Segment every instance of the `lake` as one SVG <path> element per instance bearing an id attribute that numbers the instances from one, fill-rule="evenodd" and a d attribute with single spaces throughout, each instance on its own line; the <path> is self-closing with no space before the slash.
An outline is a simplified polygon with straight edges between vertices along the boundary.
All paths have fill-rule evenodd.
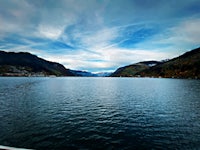
<path id="1" fill-rule="evenodd" d="M 99 78 L 73 77 L 53 78 L 43 77 L 45 78 L 33 77 L 0 77 L 0 145 L 29 148 L 41 150 L 54 149 L 60 150 L 67 149 L 117 149 L 121 150 L 138 149 L 200 149 L 200 80 L 170 79 L 138 78 Z"/>

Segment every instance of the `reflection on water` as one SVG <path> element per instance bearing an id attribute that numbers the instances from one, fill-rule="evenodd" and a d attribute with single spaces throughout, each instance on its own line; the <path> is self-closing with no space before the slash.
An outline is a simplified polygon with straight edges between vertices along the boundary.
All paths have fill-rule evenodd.
<path id="1" fill-rule="evenodd" d="M 4 145 L 38 149 L 161 149 L 195 149 L 200 148 L 200 80 L 194 80 L 162 79 L 138 78 L 21 78 L 1 77 L 0 82 L 0 145 Z"/>

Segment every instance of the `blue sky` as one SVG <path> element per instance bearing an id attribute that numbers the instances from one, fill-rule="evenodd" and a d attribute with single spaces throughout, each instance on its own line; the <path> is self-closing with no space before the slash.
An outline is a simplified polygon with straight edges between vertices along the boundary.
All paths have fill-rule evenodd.
<path id="1" fill-rule="evenodd" d="M 110 0 L 0 0 L 0 50 L 9 51 L 26 51 L 37 55 L 45 59 L 63 64 L 67 68 L 95 72 L 112 71 L 119 67 L 140 61 L 151 60 L 161 60 L 175 57 L 187 51 L 200 46 L 200 0 Z"/>

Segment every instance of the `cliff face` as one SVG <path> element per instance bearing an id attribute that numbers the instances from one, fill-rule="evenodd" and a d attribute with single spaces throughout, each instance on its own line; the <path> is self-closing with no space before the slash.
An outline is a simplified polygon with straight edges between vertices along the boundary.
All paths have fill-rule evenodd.
<path id="1" fill-rule="evenodd" d="M 68 69 L 67 69 L 62 65 L 58 63 L 47 61 L 43 59 L 29 53 L 19 52 L 21 53 L 8 52 L 0 51 L 0 75 L 7 76 L 46 76 L 50 75 L 61 76 L 74 76 L 74 74 Z"/>

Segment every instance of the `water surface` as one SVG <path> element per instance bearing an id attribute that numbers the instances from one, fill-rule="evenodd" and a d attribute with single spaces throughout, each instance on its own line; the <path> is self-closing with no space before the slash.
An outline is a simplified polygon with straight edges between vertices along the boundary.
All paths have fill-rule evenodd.
<path id="1" fill-rule="evenodd" d="M 0 145 L 38 149 L 121 149 L 200 149 L 200 80 L 164 79 L 140 78 L 66 78 L 56 78 L 0 77 Z"/>

